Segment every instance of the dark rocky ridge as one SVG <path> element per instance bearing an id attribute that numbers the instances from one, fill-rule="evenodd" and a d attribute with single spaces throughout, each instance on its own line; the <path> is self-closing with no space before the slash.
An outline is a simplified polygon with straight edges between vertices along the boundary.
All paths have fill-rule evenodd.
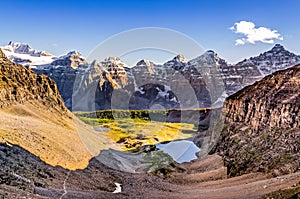
<path id="1" fill-rule="evenodd" d="M 271 172 L 275 175 L 294 172 L 300 169 L 300 122 L 299 118 L 300 104 L 300 64 L 288 69 L 276 72 L 267 76 L 254 84 L 243 89 L 228 98 L 223 109 L 225 116 L 225 126 L 221 134 L 216 150 L 219 154 L 223 156 L 225 163 L 229 170 L 229 174 L 233 176 L 254 171 L 267 172 Z"/>

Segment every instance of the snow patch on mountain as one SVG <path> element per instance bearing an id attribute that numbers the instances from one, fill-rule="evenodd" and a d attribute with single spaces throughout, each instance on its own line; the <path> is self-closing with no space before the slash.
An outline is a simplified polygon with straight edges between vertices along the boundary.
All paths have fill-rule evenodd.
<path id="1" fill-rule="evenodd" d="M 33 66 L 49 64 L 51 63 L 55 60 L 55 56 L 47 52 L 43 51 L 38 51 L 31 48 L 28 44 L 24 44 L 15 42 L 9 42 L 9 44 L 5 46 L 1 47 L 0 47 L 5 55 L 13 62 L 19 64 L 21 64 L 27 66 Z"/>
<path id="2" fill-rule="evenodd" d="M 88 64 L 86 60 L 79 52 L 75 51 L 71 51 L 65 55 L 58 57 L 55 56 L 49 53 L 44 51 L 40 51 L 33 49 L 30 45 L 16 42 L 9 42 L 9 44 L 5 46 L 1 47 L 0 47 L 5 55 L 13 62 L 19 64 L 32 68 L 55 69 L 62 67 L 69 66 L 73 67 L 74 68 L 79 66 L 80 65 Z"/>

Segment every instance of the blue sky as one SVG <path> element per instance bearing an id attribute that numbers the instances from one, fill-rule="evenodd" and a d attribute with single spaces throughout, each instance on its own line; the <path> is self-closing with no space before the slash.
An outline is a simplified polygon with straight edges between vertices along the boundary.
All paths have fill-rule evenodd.
<path id="1" fill-rule="evenodd" d="M 173 29 L 187 35 L 195 40 L 206 50 L 211 49 L 215 51 L 223 58 L 233 63 L 270 49 L 274 44 L 260 42 L 258 41 L 253 44 L 247 42 L 243 45 L 235 45 L 237 39 L 245 37 L 241 34 L 238 34 L 228 28 L 241 21 L 253 22 L 258 27 L 265 27 L 271 30 L 277 30 L 283 40 L 275 39 L 274 43 L 281 43 L 290 51 L 300 54 L 300 0 L 256 0 L 246 1 L 236 0 L 192 1 L 167 0 L 123 1 L 119 0 L 103 1 L 80 0 L 76 1 L 60 1 L 56 0 L 48 1 L 35 0 L 17 1 L 11 1 L 1 1 L 0 16 L 2 20 L 2 27 L 0 31 L 0 45 L 4 45 L 12 40 L 27 43 L 39 50 L 45 50 L 57 55 L 63 54 L 71 50 L 77 50 L 86 56 L 95 46 L 109 37 L 120 32 L 135 28 L 148 27 L 159 27 Z"/>

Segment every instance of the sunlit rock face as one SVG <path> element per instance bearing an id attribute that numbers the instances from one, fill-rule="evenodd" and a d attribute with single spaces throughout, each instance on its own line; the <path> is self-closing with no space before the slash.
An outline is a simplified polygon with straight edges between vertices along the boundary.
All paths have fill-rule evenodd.
<path id="1" fill-rule="evenodd" d="M 45 104 L 50 107 L 52 106 L 63 112 L 67 111 L 60 96 L 55 82 L 48 77 L 44 75 L 37 75 L 31 70 L 21 65 L 18 65 L 10 61 L 6 56 L 0 49 L 0 102 L 0 108 L 5 108 L 17 103 L 23 103 L 32 100 L 36 100 Z"/>
<path id="2" fill-rule="evenodd" d="M 254 84 L 241 90 L 227 98 L 223 110 L 225 117 L 225 125 L 223 129 L 218 143 L 216 149 L 223 157 L 227 167 L 228 165 L 230 175 L 238 175 L 251 172 L 272 172 L 276 175 L 294 172 L 299 169 L 300 149 L 300 121 L 299 114 L 300 108 L 300 65 L 295 66 L 284 70 L 279 71 L 267 76 Z"/>

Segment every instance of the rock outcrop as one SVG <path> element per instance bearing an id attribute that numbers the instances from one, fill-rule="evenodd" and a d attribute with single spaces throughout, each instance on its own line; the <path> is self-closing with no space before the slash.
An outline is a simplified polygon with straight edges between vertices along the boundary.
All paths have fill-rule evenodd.
<path id="1" fill-rule="evenodd" d="M 229 174 L 233 176 L 254 171 L 263 172 L 271 172 L 275 175 L 294 172 L 300 169 L 300 117 L 300 64 L 285 70 L 279 71 L 267 76 L 254 84 L 246 87 L 235 94 L 227 98 L 223 111 L 225 115 L 225 125 L 220 137 L 216 150 L 220 154 L 224 157 L 225 163 L 229 170 Z"/>
<path id="2" fill-rule="evenodd" d="M 64 103 L 59 93 L 55 82 L 48 77 L 44 75 L 38 75 L 29 69 L 21 65 L 14 64 L 8 60 L 1 50 L 0 51 L 0 108 L 6 108 L 14 104 L 19 103 L 23 103 L 27 101 L 34 100 L 39 101 L 44 104 L 50 108 L 56 109 L 63 114 L 68 110 L 64 107 Z"/>

